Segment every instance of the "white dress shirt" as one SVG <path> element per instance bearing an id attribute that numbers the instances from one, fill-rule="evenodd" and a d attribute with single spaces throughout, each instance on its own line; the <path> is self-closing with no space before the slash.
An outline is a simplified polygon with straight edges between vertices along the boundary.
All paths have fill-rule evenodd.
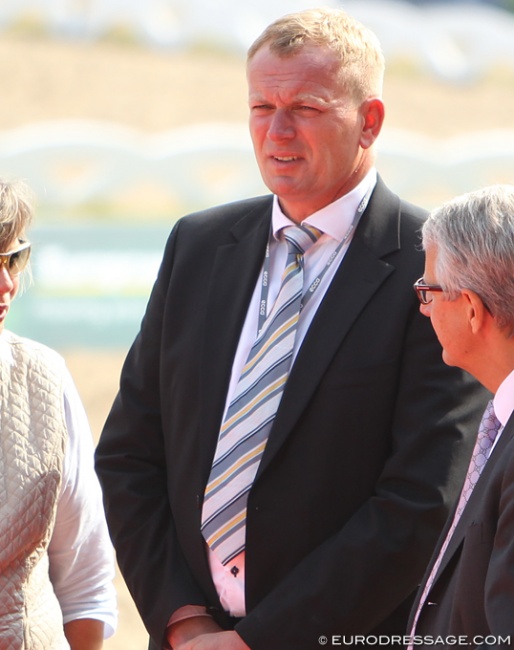
<path id="1" fill-rule="evenodd" d="M 84 408 L 69 372 L 64 368 L 64 407 L 68 437 L 63 466 L 63 477 L 58 501 L 54 531 L 48 547 L 51 580 L 63 614 L 64 624 L 76 619 L 91 618 L 104 622 L 104 639 L 113 636 L 117 626 L 117 611 L 116 594 L 113 582 L 115 571 L 114 553 L 109 537 L 105 520 L 100 486 L 94 468 L 93 456 L 94 450 L 92 435 Z M 5 359 L 12 360 L 10 345 L 0 335 L 0 355 Z"/>
<path id="2" fill-rule="evenodd" d="M 304 286 L 305 290 L 322 273 L 330 257 L 345 237 L 351 225 L 359 205 L 368 192 L 375 186 L 377 177 L 375 168 L 351 192 L 306 218 L 303 223 L 311 225 L 325 233 L 308 250 L 304 256 Z M 227 565 L 223 566 L 206 544 L 212 576 L 223 607 L 231 616 L 242 617 L 246 613 L 244 592 L 245 586 L 245 555 L 244 551 Z M 287 245 L 280 235 L 280 231 L 285 227 L 295 225 L 281 210 L 277 197 L 275 195 L 272 214 L 272 236 L 270 241 L 268 311 L 270 310 L 279 292 L 282 274 L 285 267 L 287 255 Z M 234 360 L 225 408 L 225 413 L 230 403 L 248 355 L 257 335 L 259 307 L 261 299 L 261 276 L 259 276 L 249 307 Z M 296 335 L 293 353 L 293 361 L 317 310 L 351 242 L 351 236 L 341 249 L 333 263 L 329 266 L 318 287 L 301 312 Z M 235 565 L 239 569 L 235 577 L 231 571 Z"/>

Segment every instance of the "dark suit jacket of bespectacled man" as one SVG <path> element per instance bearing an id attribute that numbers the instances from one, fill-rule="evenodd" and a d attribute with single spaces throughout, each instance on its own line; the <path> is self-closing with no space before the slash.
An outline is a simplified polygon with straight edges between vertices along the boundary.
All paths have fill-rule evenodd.
<path id="1" fill-rule="evenodd" d="M 447 364 L 467 370 L 494 394 L 493 405 L 500 426 L 484 466 L 452 533 L 446 535 L 454 516 L 449 519 L 434 553 L 413 608 L 407 631 L 416 638 L 417 647 L 429 646 L 426 639 L 440 637 L 443 641 L 438 647 L 449 647 L 456 638 L 469 647 L 512 647 L 514 643 L 514 461 L 514 272 L 514 186 L 497 185 L 485 188 L 454 199 L 433 212 L 423 228 L 423 246 L 426 252 L 424 283 L 439 285 L 442 289 L 426 295 L 420 311 L 431 320 L 443 348 L 443 357 Z M 433 577 L 425 590 L 427 579 L 433 572 Z M 438 568 L 432 572 L 435 561 L 440 561 Z M 447 536 L 449 541 L 439 552 Z M 423 591 L 427 594 L 420 605 Z"/>
<path id="2" fill-rule="evenodd" d="M 151 648 L 198 649 L 307 650 L 338 636 L 349 646 L 354 635 L 404 633 L 410 602 L 464 475 L 480 416 L 489 395 L 470 375 L 442 363 L 440 346 L 427 320 L 420 316 L 412 285 L 424 268 L 419 233 L 426 212 L 396 197 L 376 173 L 374 147 L 385 116 L 381 98 L 384 62 L 376 36 L 341 10 L 316 9 L 283 17 L 268 27 L 249 49 L 247 67 L 251 135 L 261 175 L 272 194 L 216 207 L 181 218 L 172 230 L 140 330 L 123 366 L 119 392 L 103 430 L 97 453 L 97 469 L 104 489 L 106 511 L 121 570 L 151 638 Z M 201 528 L 204 499 L 224 415 L 257 332 L 261 304 L 274 304 L 288 251 L 281 229 L 304 221 L 324 233 L 303 257 L 304 287 L 318 286 L 301 312 L 295 341 L 294 360 L 247 502 L 243 551 L 226 567 L 205 540 Z M 363 202 L 367 206 L 355 228 L 350 227 Z"/>

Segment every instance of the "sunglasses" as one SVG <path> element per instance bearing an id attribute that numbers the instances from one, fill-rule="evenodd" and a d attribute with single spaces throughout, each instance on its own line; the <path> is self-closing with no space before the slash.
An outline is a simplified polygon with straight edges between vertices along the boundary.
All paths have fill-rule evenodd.
<path id="1" fill-rule="evenodd" d="M 23 242 L 19 247 L 11 251 L 4 253 L 0 253 L 0 270 L 5 267 L 11 277 L 19 275 L 26 267 L 30 258 L 31 246 L 30 242 Z"/>

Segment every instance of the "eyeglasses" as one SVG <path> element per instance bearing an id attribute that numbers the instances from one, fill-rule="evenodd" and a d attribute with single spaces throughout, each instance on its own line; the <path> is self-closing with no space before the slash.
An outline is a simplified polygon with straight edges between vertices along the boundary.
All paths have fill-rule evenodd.
<path id="1" fill-rule="evenodd" d="M 425 283 L 424 278 L 420 278 L 414 283 L 413 287 L 417 294 L 419 300 L 421 304 L 426 305 L 431 303 L 434 298 L 428 294 L 431 292 L 443 292 L 444 290 L 441 286 L 437 285 L 431 285 Z"/>
<path id="2" fill-rule="evenodd" d="M 26 267 L 30 258 L 31 246 L 30 242 L 23 242 L 19 247 L 11 251 L 4 253 L 0 253 L 0 271 L 4 266 L 11 277 L 19 275 Z"/>

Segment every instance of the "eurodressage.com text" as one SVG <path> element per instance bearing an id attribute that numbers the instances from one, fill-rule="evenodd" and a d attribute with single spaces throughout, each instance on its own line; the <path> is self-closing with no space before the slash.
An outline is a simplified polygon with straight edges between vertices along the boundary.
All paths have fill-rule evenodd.
<path id="1" fill-rule="evenodd" d="M 418 647 L 423 646 L 438 647 L 479 646 L 484 644 L 499 647 L 511 647 L 511 636 L 497 636 L 491 635 L 470 637 L 466 635 L 432 636 L 428 635 L 424 636 L 419 635 L 409 636 L 394 635 L 392 636 L 382 635 L 378 636 L 368 635 L 356 635 L 352 636 L 338 635 L 332 635 L 331 637 L 323 636 L 319 637 L 318 642 L 320 646 L 350 646 L 354 645 L 373 646 L 384 646 L 395 645 L 407 647 L 411 646 Z"/>

